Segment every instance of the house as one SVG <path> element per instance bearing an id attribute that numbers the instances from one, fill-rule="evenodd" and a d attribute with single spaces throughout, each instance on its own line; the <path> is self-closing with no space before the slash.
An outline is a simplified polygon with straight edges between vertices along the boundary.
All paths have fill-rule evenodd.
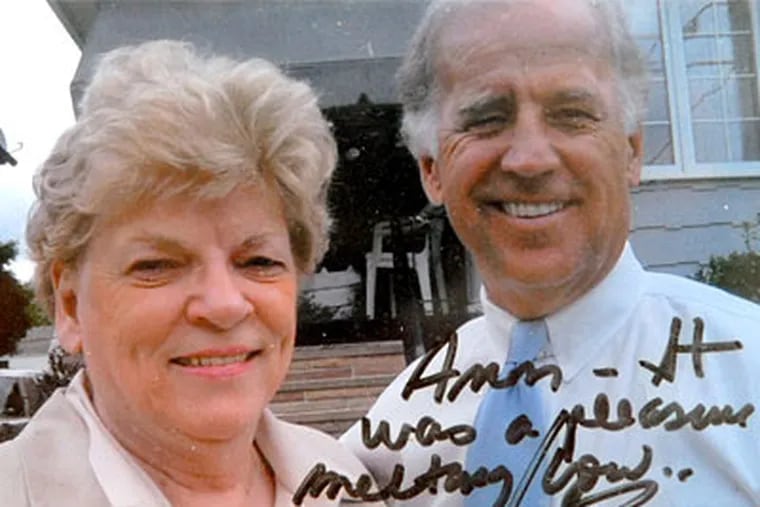
<path id="1" fill-rule="evenodd" d="M 41 371 L 48 365 L 48 354 L 54 335 L 54 330 L 52 326 L 38 326 L 28 329 L 26 335 L 18 343 L 16 347 L 16 352 L 12 355 L 0 356 L 0 359 L 7 361 L 7 368 L 17 370 L 28 370 Z"/>
<path id="2" fill-rule="evenodd" d="M 399 111 L 392 79 L 406 44 L 425 4 L 418 0 L 302 0 L 136 2 L 127 0 L 47 0 L 82 51 L 82 59 L 71 85 L 73 104 L 77 103 L 98 54 L 120 45 L 158 38 L 179 38 L 235 57 L 260 56 L 279 62 L 292 74 L 309 80 L 320 92 L 321 104 L 336 127 L 341 155 L 335 194 L 338 228 L 326 265 L 329 270 L 353 270 L 365 277 L 365 253 L 371 249 L 373 224 L 388 217 L 413 215 L 425 204 L 413 163 L 398 141 L 396 130 Z M 752 247 L 745 233 L 760 217 L 760 76 L 757 65 L 760 52 L 760 5 L 754 0 L 686 0 L 661 2 L 649 1 L 626 2 L 635 36 L 646 56 L 651 73 L 649 113 L 645 123 L 646 163 L 641 186 L 633 193 L 634 224 L 631 239 L 638 256 L 647 268 L 690 276 L 712 256 Z M 459 308 L 470 306 L 477 299 L 476 274 L 449 234 L 444 236 L 444 249 L 450 248 L 459 270 L 458 282 Z M 373 186 L 370 192 L 356 190 L 361 183 Z"/>
<path id="3" fill-rule="evenodd" d="M 760 55 L 760 4 L 754 0 L 687 0 L 675 2 L 627 2 L 633 31 L 647 59 L 651 75 L 649 113 L 645 126 L 646 152 L 644 182 L 634 195 L 634 226 L 632 241 L 638 256 L 651 268 L 689 276 L 712 255 L 745 250 L 744 224 L 758 224 L 760 208 L 760 105 L 758 63 Z"/>

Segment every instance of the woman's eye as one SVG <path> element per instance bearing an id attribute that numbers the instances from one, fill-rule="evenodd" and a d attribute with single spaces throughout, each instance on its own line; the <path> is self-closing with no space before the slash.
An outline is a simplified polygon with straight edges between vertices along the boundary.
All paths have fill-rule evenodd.
<path id="1" fill-rule="evenodd" d="M 285 264 L 279 260 L 264 256 L 254 256 L 244 261 L 239 264 L 240 267 L 260 273 L 271 274 L 281 271 L 285 266 Z"/>
<path id="2" fill-rule="evenodd" d="M 138 276 L 139 277 L 155 277 L 168 272 L 178 267 L 179 264 L 175 261 L 168 259 L 145 259 L 134 262 L 129 268 L 129 272 Z"/>

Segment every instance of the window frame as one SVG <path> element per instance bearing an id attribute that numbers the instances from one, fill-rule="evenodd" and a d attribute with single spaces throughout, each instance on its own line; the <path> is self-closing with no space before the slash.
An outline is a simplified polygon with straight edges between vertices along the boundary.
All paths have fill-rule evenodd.
<path id="1" fill-rule="evenodd" d="M 687 73 L 680 15 L 680 1 L 658 0 L 658 9 L 661 42 L 663 50 L 663 61 L 670 116 L 670 132 L 673 143 L 673 164 L 645 164 L 642 169 L 642 181 L 738 178 L 755 177 L 760 176 L 760 160 L 731 162 L 697 162 L 694 136 L 690 108 L 689 85 Z M 751 34 L 756 60 L 760 60 L 760 5 L 750 0 L 746 0 L 749 5 L 751 19 L 750 24 Z M 760 90 L 760 61 L 755 65 L 755 79 L 757 90 Z"/>

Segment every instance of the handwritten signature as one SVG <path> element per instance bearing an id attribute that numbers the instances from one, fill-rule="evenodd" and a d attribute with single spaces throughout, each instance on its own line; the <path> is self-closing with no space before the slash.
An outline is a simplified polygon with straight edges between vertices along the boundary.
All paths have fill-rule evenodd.
<path id="1" fill-rule="evenodd" d="M 414 478 L 411 486 L 404 489 L 405 467 L 400 464 L 395 465 L 388 482 L 381 488 L 375 488 L 370 475 L 362 474 L 354 484 L 347 476 L 327 469 L 323 463 L 316 464 L 307 475 L 293 496 L 294 505 L 301 505 L 306 496 L 318 497 L 323 494 L 333 500 L 343 490 L 349 496 L 366 501 L 380 501 L 390 499 L 405 500 L 426 492 L 437 494 L 442 479 L 443 490 L 449 493 L 458 491 L 466 496 L 475 489 L 501 483 L 501 487 L 493 507 L 518 506 L 541 464 L 546 461 L 551 446 L 564 435 L 561 446 L 556 449 L 542 478 L 542 487 L 547 494 L 554 495 L 564 492 L 563 505 L 582 507 L 620 496 L 631 496 L 624 505 L 633 507 L 643 505 L 655 495 L 659 487 L 654 480 L 640 480 L 649 470 L 652 460 L 652 449 L 643 445 L 641 461 L 632 468 L 619 465 L 613 461 L 603 464 L 595 457 L 587 454 L 574 460 L 577 427 L 590 423 L 579 410 L 570 411 L 562 410 L 544 439 L 539 451 L 540 455 L 515 489 L 512 471 L 500 465 L 491 469 L 479 467 L 473 472 L 467 472 L 459 462 L 443 463 L 439 455 L 432 453 L 428 470 Z M 369 422 L 365 417 L 362 421 L 362 432 L 368 447 L 373 448 L 381 442 L 388 442 L 395 448 L 412 434 L 411 427 L 406 428 L 393 443 L 387 440 L 387 421 L 375 435 L 370 435 Z M 584 496 L 592 490 L 603 476 L 610 483 L 629 481 L 618 486 Z M 441 429 L 440 425 L 427 416 L 417 424 L 417 430 L 434 427 Z M 424 441 L 428 442 L 453 433 L 449 430 L 440 430 L 434 437 L 430 433 Z"/>
<path id="2" fill-rule="evenodd" d="M 501 484 L 494 507 L 517 507 L 542 468 L 541 487 L 548 496 L 562 495 L 562 506 L 577 507 L 593 505 L 615 498 L 623 506 L 634 507 L 644 505 L 657 494 L 659 487 L 656 481 L 644 478 L 651 469 L 654 452 L 650 446 L 642 444 L 640 461 L 629 466 L 612 461 L 604 462 L 589 453 L 575 458 L 578 428 L 621 431 L 638 423 L 642 429 L 664 428 L 668 432 L 689 426 L 698 432 L 712 426 L 729 425 L 746 426 L 756 407 L 748 402 L 738 409 L 730 405 L 708 407 L 700 402 L 687 410 L 675 401 L 666 403 L 660 396 L 647 401 L 635 412 L 632 402 L 626 398 L 619 399 L 613 408 L 607 393 L 598 393 L 589 414 L 582 404 L 561 410 L 544 436 L 533 460 L 516 485 L 513 473 L 501 464 L 491 469 L 482 466 L 469 472 L 458 462 L 443 463 L 439 455 L 431 454 L 428 469 L 414 478 L 409 487 L 403 487 L 406 471 L 402 464 L 395 464 L 387 484 L 379 489 L 368 474 L 361 475 L 354 484 L 348 477 L 330 470 L 322 463 L 317 463 L 303 480 L 293 497 L 293 504 L 300 505 L 307 496 L 317 497 L 323 494 L 334 500 L 342 490 L 348 496 L 366 501 L 405 500 L 424 493 L 437 494 L 439 489 L 469 495 L 474 489 Z M 433 397 L 435 403 L 454 402 L 466 387 L 477 393 L 487 384 L 493 389 L 507 389 L 522 381 L 529 387 L 546 378 L 552 391 L 558 391 L 562 381 L 562 370 L 556 365 L 535 367 L 531 361 L 524 362 L 500 378 L 500 365 L 492 361 L 489 365 L 474 364 L 463 372 L 453 367 L 459 341 L 455 332 L 449 339 L 428 352 L 419 362 L 404 386 L 401 397 L 406 401 L 418 390 L 434 388 Z M 466 423 L 445 428 L 431 416 L 424 416 L 415 424 L 404 423 L 393 439 L 388 421 L 381 420 L 374 432 L 369 418 L 361 418 L 361 437 L 366 448 L 371 449 L 381 446 L 397 451 L 403 449 L 413 438 L 423 448 L 446 440 L 458 446 L 466 446 L 476 440 L 476 429 Z M 694 336 L 690 346 L 679 343 L 681 320 L 675 317 L 671 324 L 669 341 L 659 366 L 642 360 L 639 365 L 653 374 L 652 383 L 657 387 L 663 380 L 674 382 L 677 355 L 690 354 L 697 377 L 704 377 L 702 354 L 741 350 L 740 341 L 708 343 L 703 341 L 704 321 L 695 318 Z M 520 415 L 506 425 L 505 440 L 513 445 L 527 436 L 539 437 L 527 415 Z M 445 355 L 438 371 L 429 372 L 433 359 L 445 349 Z M 614 368 L 594 370 L 596 376 L 613 377 L 618 374 Z M 601 490 L 596 489 L 601 478 L 616 486 Z M 689 469 L 679 472 L 679 480 L 686 480 L 694 471 Z"/>

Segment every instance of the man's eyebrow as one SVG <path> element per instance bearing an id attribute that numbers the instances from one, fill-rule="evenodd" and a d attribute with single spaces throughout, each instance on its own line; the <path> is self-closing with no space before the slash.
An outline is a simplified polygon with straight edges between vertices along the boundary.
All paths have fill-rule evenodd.
<path id="1" fill-rule="evenodd" d="M 458 110 L 458 118 L 466 118 L 477 117 L 496 110 L 508 110 L 512 108 L 514 104 L 514 99 L 510 96 L 501 95 L 497 96 L 488 96 L 477 98 L 467 104 Z"/>
<path id="2" fill-rule="evenodd" d="M 589 91 L 589 90 L 581 88 L 571 89 L 560 90 L 551 95 L 549 102 L 553 104 L 559 103 L 576 102 L 586 103 L 596 105 L 600 103 L 600 100 L 598 95 Z"/>

